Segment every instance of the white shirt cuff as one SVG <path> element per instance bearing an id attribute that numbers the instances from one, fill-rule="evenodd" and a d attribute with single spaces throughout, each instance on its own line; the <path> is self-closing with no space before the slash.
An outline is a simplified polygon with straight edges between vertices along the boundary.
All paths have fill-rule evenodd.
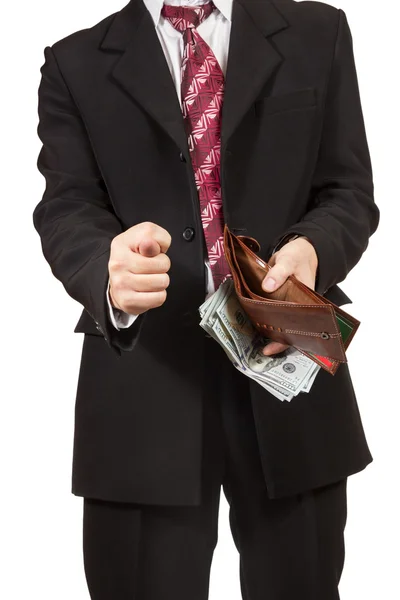
<path id="1" fill-rule="evenodd" d="M 110 286 L 110 282 L 108 282 L 106 294 L 107 302 L 109 309 L 109 315 L 112 325 L 118 330 L 130 327 L 139 315 L 131 315 L 120 310 L 114 308 L 111 303 L 109 292 Z"/>

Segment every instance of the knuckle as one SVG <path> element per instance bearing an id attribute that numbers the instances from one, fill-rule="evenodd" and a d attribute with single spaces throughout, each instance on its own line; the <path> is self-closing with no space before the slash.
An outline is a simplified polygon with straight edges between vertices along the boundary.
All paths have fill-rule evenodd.
<path id="1" fill-rule="evenodd" d="M 117 258 L 111 257 L 109 260 L 108 266 L 110 273 L 114 273 L 122 269 L 123 265 L 123 261 L 122 260 Z"/>
<path id="2" fill-rule="evenodd" d="M 155 306 L 159 307 L 160 306 L 165 302 L 167 294 L 166 290 L 159 292 L 158 291 L 155 300 Z"/>
<path id="3" fill-rule="evenodd" d="M 110 245 L 111 252 L 113 252 L 117 249 L 118 249 L 121 243 L 121 234 L 119 234 L 112 239 Z"/>
<path id="4" fill-rule="evenodd" d="M 166 272 L 163 276 L 162 284 L 164 288 L 167 288 L 169 286 L 170 282 L 170 278 L 168 274 Z"/>
<path id="5" fill-rule="evenodd" d="M 149 221 L 145 221 L 140 224 L 141 228 L 143 234 L 146 235 L 152 236 L 154 234 L 156 227 L 157 226 L 153 223 Z"/>
<path id="6" fill-rule="evenodd" d="M 152 284 L 154 291 L 160 291 L 160 292 L 164 290 L 168 287 L 169 283 L 169 276 L 165 273 L 161 273 L 156 275 L 155 274 L 154 280 L 153 278 Z"/>
<path id="7" fill-rule="evenodd" d="M 170 234 L 166 230 L 166 243 L 168 248 L 170 247 L 172 240 L 172 238 Z"/>
<path id="8" fill-rule="evenodd" d="M 119 274 L 113 276 L 111 281 L 113 289 L 119 291 L 120 291 L 126 288 L 126 278 L 125 274 Z"/>
<path id="9" fill-rule="evenodd" d="M 277 265 L 277 269 L 278 273 L 284 277 L 288 276 L 293 272 L 292 267 L 289 262 L 285 260 L 286 261 L 283 261 Z"/>
<path id="10" fill-rule="evenodd" d="M 161 266 L 160 264 L 161 270 L 162 272 L 166 272 L 170 269 L 171 263 L 171 261 L 169 257 L 165 254 L 161 254 L 160 256 L 160 260 Z"/>

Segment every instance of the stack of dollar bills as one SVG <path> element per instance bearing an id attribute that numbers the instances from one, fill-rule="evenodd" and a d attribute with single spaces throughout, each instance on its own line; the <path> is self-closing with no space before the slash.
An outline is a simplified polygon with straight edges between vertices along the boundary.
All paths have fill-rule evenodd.
<path id="1" fill-rule="evenodd" d="M 199 309 L 201 320 L 200 325 L 206 332 L 220 344 L 235 367 L 245 375 L 257 382 L 274 396 L 282 401 L 289 401 L 301 392 L 309 392 L 320 368 L 317 364 L 297 350 L 291 347 L 282 353 L 270 357 L 262 354 L 262 348 L 272 341 L 262 336 L 254 327 L 237 299 L 232 279 L 228 278 L 219 287 L 215 293 L 208 297 Z"/>

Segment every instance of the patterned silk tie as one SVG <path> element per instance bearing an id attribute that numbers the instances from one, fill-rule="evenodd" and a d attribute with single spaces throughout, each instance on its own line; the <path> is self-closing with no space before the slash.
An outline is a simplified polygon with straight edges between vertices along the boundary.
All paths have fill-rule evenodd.
<path id="1" fill-rule="evenodd" d="M 211 14 L 216 6 L 211 1 L 197 7 L 163 5 L 161 13 L 178 31 L 183 32 L 184 52 L 181 70 L 181 91 L 182 109 L 192 164 L 199 197 L 201 216 L 210 265 L 216 290 L 229 273 L 229 268 L 224 255 L 223 242 L 223 230 L 224 224 L 220 178 L 221 116 L 224 91 L 224 76 L 215 56 L 211 49 L 197 32 L 196 27 Z"/>

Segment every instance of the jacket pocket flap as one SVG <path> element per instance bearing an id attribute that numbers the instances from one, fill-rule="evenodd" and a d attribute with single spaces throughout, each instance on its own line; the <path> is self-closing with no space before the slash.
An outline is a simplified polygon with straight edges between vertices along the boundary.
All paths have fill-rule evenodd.
<path id="1" fill-rule="evenodd" d="M 255 106 L 256 114 L 276 113 L 291 110 L 299 109 L 307 107 L 311 107 L 316 105 L 316 93 L 315 88 L 305 88 L 288 93 L 279 95 L 265 97 L 256 101 Z"/>

